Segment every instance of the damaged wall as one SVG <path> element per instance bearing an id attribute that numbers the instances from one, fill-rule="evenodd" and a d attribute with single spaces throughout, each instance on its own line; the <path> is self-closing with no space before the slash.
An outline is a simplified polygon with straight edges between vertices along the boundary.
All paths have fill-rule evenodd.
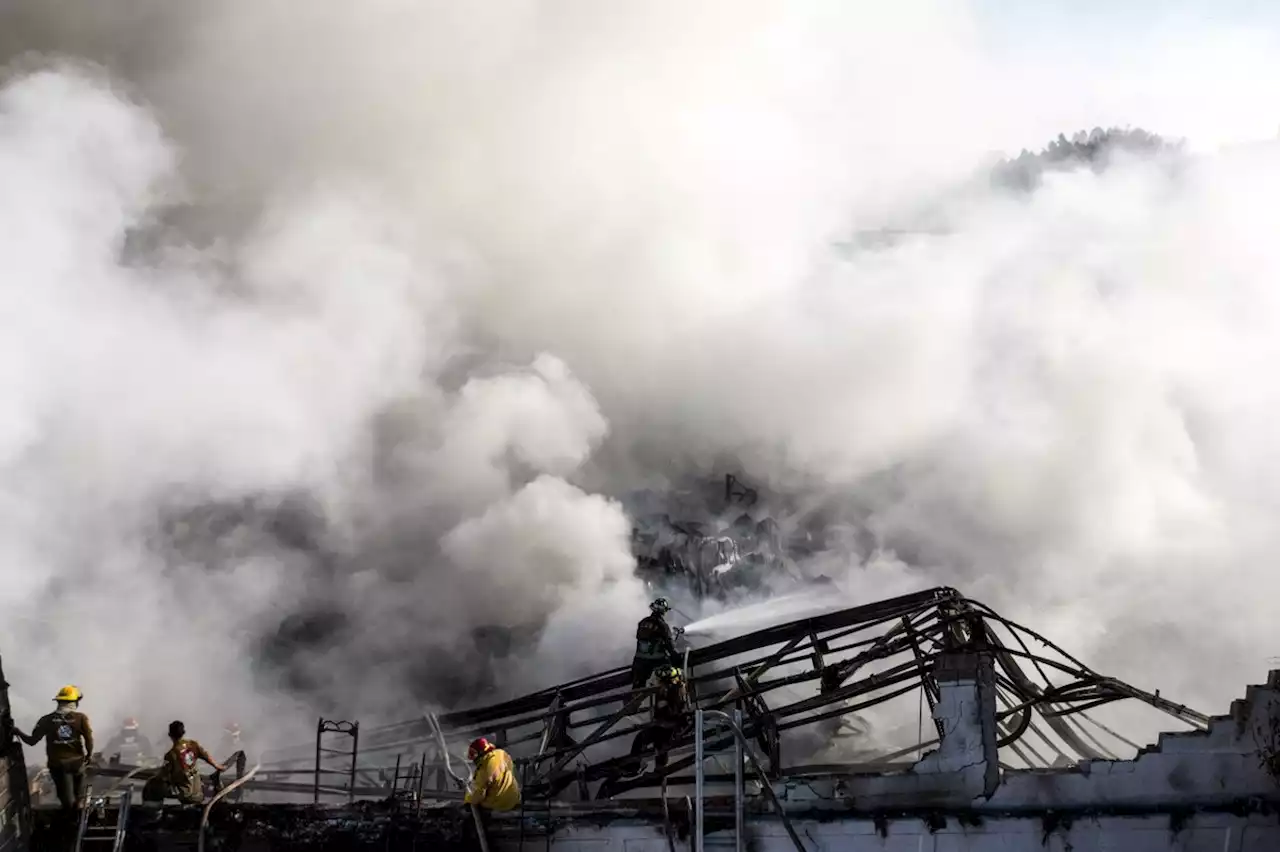
<path id="1" fill-rule="evenodd" d="M 1280 673 L 1272 670 L 1265 685 L 1248 685 L 1245 698 L 1233 702 L 1228 715 L 1212 718 L 1208 730 L 1162 733 L 1155 746 L 1142 750 L 1134 760 L 1088 760 L 1067 771 L 1028 770 L 1007 772 L 989 804 L 993 807 L 1052 807 L 1142 806 L 1176 804 L 1201 807 L 1224 806 L 1247 799 L 1280 800 L 1280 780 L 1275 757 L 1280 746 Z"/>
<path id="2" fill-rule="evenodd" d="M 1183 818 L 1167 815 L 1139 816 L 1083 816 L 1067 822 L 1039 817 L 998 817 L 967 825 L 954 818 L 938 817 L 932 824 L 925 818 L 887 819 L 878 824 L 870 819 L 843 819 L 831 822 L 797 821 L 793 824 L 809 852 L 1039 852 L 1172 852 L 1271 852 L 1280 846 L 1280 830 L 1273 815 L 1196 814 Z M 552 839 L 551 852 L 667 852 L 668 847 L 660 826 L 616 823 L 607 827 L 576 828 Z M 749 825 L 749 848 L 756 852 L 794 852 L 794 847 L 779 822 L 760 820 Z M 707 835 L 706 852 L 734 849 L 731 830 Z M 518 842 L 493 844 L 496 850 L 518 850 Z M 681 852 L 690 848 L 686 840 L 675 844 Z"/>
<path id="3" fill-rule="evenodd" d="M 960 654 L 938 668 L 942 697 L 934 714 L 947 734 L 938 748 L 905 771 L 785 780 L 774 786 L 810 852 L 862 850 L 900 850 L 914 852 L 1045 852 L 1086 852 L 1090 850 L 1266 852 L 1280 848 L 1280 672 L 1270 672 L 1266 685 L 1251 685 L 1225 716 L 1214 717 L 1206 731 L 1167 733 L 1132 760 L 1087 760 L 1067 769 L 999 771 L 989 662 L 982 656 Z M 636 852 L 668 848 L 661 824 L 619 819 L 604 825 L 573 824 L 551 836 L 551 851 Z M 750 848 L 764 852 L 794 849 L 781 823 L 770 814 L 748 818 Z M 733 848 L 733 829 L 709 832 L 706 849 Z M 510 849 L 504 832 L 496 846 Z"/>

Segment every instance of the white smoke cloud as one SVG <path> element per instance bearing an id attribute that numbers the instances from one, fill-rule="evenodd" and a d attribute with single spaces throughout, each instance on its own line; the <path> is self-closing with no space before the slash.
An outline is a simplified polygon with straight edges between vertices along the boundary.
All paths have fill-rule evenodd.
<path id="1" fill-rule="evenodd" d="M 547 682 L 558 682 L 594 672 L 604 662 L 623 660 L 630 649 L 631 632 L 620 629 L 615 616 L 633 607 L 644 595 L 629 554 L 630 523 L 618 505 L 594 495 L 588 495 L 558 479 L 543 475 L 483 514 L 457 525 L 443 540 L 443 550 L 464 571 L 471 596 L 494 623 L 516 625 L 539 624 L 550 612 L 554 617 L 539 642 L 537 658 L 543 669 L 536 677 Z"/>
<path id="2" fill-rule="evenodd" d="M 150 538 L 166 500 L 216 501 L 305 490 L 317 497 L 336 531 L 358 537 L 371 487 L 372 417 L 410 398 L 440 415 L 418 443 L 433 442 L 413 484 L 426 493 L 416 506 L 463 523 L 444 542 L 469 542 L 477 553 L 450 556 L 458 570 L 491 570 L 490 585 L 509 588 L 522 559 L 508 537 L 560 511 L 549 532 L 611 530 L 582 550 L 561 553 L 568 590 L 590 594 L 609 578 L 630 580 L 625 517 L 615 507 L 540 479 L 518 493 L 507 470 L 571 474 L 607 429 L 594 401 L 558 360 L 536 357 L 529 373 L 475 378 L 451 396 L 434 383 L 457 347 L 454 315 L 440 279 L 416 266 L 397 244 L 396 227 L 364 193 L 327 191 L 274 199 L 257 226 L 221 256 L 200 256 L 179 245 L 123 261 L 127 232 L 147 221 L 161 186 L 174 186 L 176 155 L 148 114 L 87 70 L 59 66 L 19 77 L 3 89 L 4 179 L 32 203 L 5 205 L 5 248 L 13 275 L 4 291 L 7 419 L 4 432 L 6 581 L 11 677 L 26 708 L 43 706 L 38 690 L 63 681 L 79 682 L 107 717 L 136 713 L 141 702 L 157 717 L 192 715 L 207 725 L 244 713 L 270 718 L 283 697 L 253 677 L 253 642 L 307 597 L 308 560 L 271 546 L 220 556 L 213 574 L 203 562 L 160 552 Z M 517 612 L 499 612 L 495 623 L 555 610 L 555 589 L 540 572 L 556 567 L 551 553 L 522 582 L 546 593 Z M 330 660 L 321 652 L 308 668 L 354 674 L 359 661 Z M 389 609 L 382 590 L 366 591 L 368 601 Z M 372 610 L 356 630 L 378 623 Z M 465 610 L 450 626 L 468 624 Z"/>
<path id="3" fill-rule="evenodd" d="M 1213 711 L 1262 674 L 1270 619 L 1251 603 L 1276 591 L 1270 575 L 1274 400 L 1264 376 L 1275 355 L 1274 148 L 1195 160 L 1174 180 L 1149 163 L 1054 177 L 1030 198 L 1013 200 L 958 184 L 992 150 L 1033 146 L 1082 125 L 1131 122 L 1217 142 L 1248 127 L 1278 80 L 1270 41 L 1215 30 L 1135 45 L 1121 65 L 993 56 L 962 6 L 921 1 L 872 11 L 848 3 L 560 4 L 330 3 L 228 2 L 196 9 L 133 1 L 104 19 L 87 4 L 32 3 L 15 3 L 0 31 L 0 58 L 32 50 L 103 63 L 104 69 L 17 64 L 0 91 L 0 347 L 0 637 L 20 714 L 34 714 L 62 681 L 80 682 L 100 719 L 141 712 L 211 725 L 232 713 L 283 728 L 307 712 L 399 710 L 411 687 L 474 665 L 473 629 L 547 621 L 542 635 L 495 666 L 505 692 L 625 662 L 632 621 L 644 612 L 615 495 L 635 482 L 736 460 L 749 475 L 857 516 L 880 550 L 827 553 L 821 566 L 870 560 L 872 569 L 845 579 L 865 597 L 943 581 L 1037 625 L 1095 665 Z M 198 548 L 172 548 L 168 514 L 204 504 L 281 506 L 299 492 L 315 502 L 309 544 L 292 544 L 270 526 Z M 939 200 L 945 231 L 842 256 L 835 242 Z M 262 638 L 297 610 L 343 614 L 284 669 L 260 663 Z M 1242 91 L 1240 114 L 1208 86 L 1187 92 L 1167 71 L 1206 54 L 1238 61 L 1194 66 Z"/>

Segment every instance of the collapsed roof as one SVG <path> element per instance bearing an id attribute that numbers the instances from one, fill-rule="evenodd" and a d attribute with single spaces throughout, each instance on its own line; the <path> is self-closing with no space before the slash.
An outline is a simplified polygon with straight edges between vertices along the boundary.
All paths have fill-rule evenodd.
<path id="1" fill-rule="evenodd" d="M 751 740 L 770 776 L 891 770 L 937 746 L 942 737 L 941 722 L 927 722 L 919 707 L 933 708 L 939 700 L 939 676 L 956 653 L 977 654 L 990 661 L 994 679 L 1000 762 L 1007 766 L 1046 766 L 1085 759 L 1111 759 L 1132 742 L 1091 715 L 1097 707 L 1125 700 L 1143 703 L 1198 730 L 1208 725 L 1209 716 L 1093 670 L 1041 636 L 949 588 L 935 588 L 866 605 L 808 616 L 688 650 L 686 661 L 694 700 L 699 708 L 743 711 L 742 732 Z M 367 787 L 375 784 L 374 767 L 422 753 L 421 770 L 438 778 L 426 788 L 447 788 L 445 756 L 464 752 L 469 739 L 486 735 L 510 751 L 519 766 L 527 796 L 602 799 L 653 792 L 663 785 L 689 782 L 695 741 L 691 732 L 675 741 L 667 767 L 635 777 L 622 777 L 630 739 L 651 724 L 645 709 L 646 692 L 632 692 L 629 669 L 621 667 L 497 704 L 444 714 L 436 727 L 425 717 L 359 732 L 359 766 Z M 884 705 L 894 708 L 879 719 L 921 721 L 924 733 L 903 744 L 900 730 L 878 730 L 872 715 Z M 708 741 L 708 748 L 723 748 L 731 736 L 723 730 Z"/>

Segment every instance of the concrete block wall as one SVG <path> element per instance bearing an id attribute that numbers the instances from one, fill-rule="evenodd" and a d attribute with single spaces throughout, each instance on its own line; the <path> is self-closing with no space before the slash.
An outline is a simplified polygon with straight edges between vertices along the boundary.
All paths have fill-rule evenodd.
<path id="1" fill-rule="evenodd" d="M 1280 780 L 1270 774 L 1263 763 L 1267 753 L 1280 749 L 1280 672 L 1270 672 L 1266 685 L 1248 685 L 1245 698 L 1232 703 L 1229 714 L 1212 718 L 1207 730 L 1161 733 L 1155 746 L 1144 750 L 1131 760 L 1088 760 L 1068 769 L 1015 771 L 1004 772 L 998 789 L 987 805 L 994 808 L 1026 807 L 1076 807 L 1156 805 L 1211 806 L 1252 798 L 1280 801 Z"/>
<path id="2" fill-rule="evenodd" d="M 989 655 L 959 653 L 943 656 L 935 673 L 940 695 L 932 716 L 942 727 L 943 737 L 939 745 L 906 771 L 855 774 L 840 777 L 837 788 L 839 804 L 861 810 L 916 806 L 943 807 L 966 807 L 975 799 L 992 795 L 999 783 L 998 751 L 996 741 L 994 669 Z M 780 794 L 792 802 L 805 795 L 796 785 L 784 783 Z"/>
<path id="3" fill-rule="evenodd" d="M 1058 822 L 1037 817 L 1008 817 L 984 819 L 980 825 L 964 824 L 954 817 L 929 823 L 919 819 L 897 819 L 877 822 L 863 818 L 821 822 L 802 820 L 792 823 L 808 852 L 1274 852 L 1280 848 L 1280 827 L 1274 817 L 1196 814 L 1180 820 L 1164 816 L 1107 816 Z M 558 852 L 668 852 L 668 842 L 660 825 L 619 821 L 606 826 L 576 826 L 553 835 L 548 846 L 544 837 L 536 840 L 537 848 Z M 797 852 L 780 823 L 762 818 L 749 823 L 744 847 L 752 852 Z M 705 852 L 732 852 L 735 848 L 734 832 L 730 830 L 711 833 L 706 838 Z M 495 852 L 516 852 L 518 844 L 505 837 L 492 839 Z M 675 843 L 676 852 L 694 852 L 688 837 Z"/>
<path id="4" fill-rule="evenodd" d="M 1206 731 L 1161 734 L 1156 744 L 1131 760 L 1089 760 L 1067 769 L 1004 772 L 989 796 L 978 781 L 995 762 L 993 742 L 986 729 L 994 713 L 982 694 L 980 669 L 955 666 L 952 677 L 940 681 L 943 695 L 936 712 L 951 740 L 908 771 L 784 782 L 777 785 L 808 852 L 1110 852 L 1280 852 L 1280 784 L 1263 764 L 1270 749 L 1280 749 L 1280 672 L 1271 672 L 1266 684 L 1250 686 L 1227 715 L 1213 718 Z M 652 821 L 617 819 L 608 823 L 570 825 L 539 841 L 542 848 L 558 852 L 666 852 L 669 845 L 661 825 Z M 748 820 L 747 847 L 755 852 L 793 852 L 794 848 L 780 823 L 773 816 L 755 815 Z M 706 852 L 734 849 L 733 830 L 708 834 Z M 494 843 L 496 849 L 512 849 L 501 832 Z M 691 849 L 687 838 L 675 844 L 679 852 Z"/>

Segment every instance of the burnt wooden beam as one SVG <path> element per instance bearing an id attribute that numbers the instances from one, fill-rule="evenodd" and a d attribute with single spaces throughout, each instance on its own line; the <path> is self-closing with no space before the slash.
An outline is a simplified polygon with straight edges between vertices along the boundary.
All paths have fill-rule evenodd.
<path id="1" fill-rule="evenodd" d="M 769 669 L 778 664 L 785 655 L 795 649 L 806 637 L 802 636 L 796 636 L 787 642 L 762 663 L 752 670 L 751 674 L 742 680 L 739 670 L 735 669 L 734 674 L 739 683 L 722 697 L 716 700 L 712 706 L 721 706 L 750 691 L 755 684 Z"/>
<path id="2" fill-rule="evenodd" d="M 931 718 L 941 741 L 945 733 L 944 724 L 934 715 L 940 696 L 940 689 L 936 681 L 929 672 L 928 661 L 921 648 L 914 628 L 909 618 L 903 616 L 902 625 L 906 636 L 910 644 L 913 656 L 919 665 L 921 684 L 925 698 L 929 708 Z"/>
<path id="3" fill-rule="evenodd" d="M 634 696 L 616 713 L 599 726 L 582 742 L 571 749 L 542 776 L 536 779 L 535 783 L 555 775 L 559 772 L 579 754 L 602 737 L 616 723 L 637 709 L 645 696 L 645 692 Z"/>
<path id="4" fill-rule="evenodd" d="M 821 672 L 824 669 L 823 644 L 815 632 L 810 631 L 808 635 L 812 646 L 812 658 L 815 671 Z"/>

